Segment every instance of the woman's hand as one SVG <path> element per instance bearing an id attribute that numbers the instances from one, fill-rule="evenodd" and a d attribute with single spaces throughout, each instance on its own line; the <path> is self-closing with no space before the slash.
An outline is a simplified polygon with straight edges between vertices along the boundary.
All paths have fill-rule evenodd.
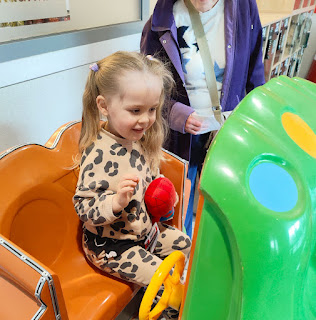
<path id="1" fill-rule="evenodd" d="M 185 124 L 185 131 L 188 133 L 195 135 L 200 131 L 202 123 L 193 117 L 197 114 L 194 111 L 188 118 Z"/>
<path id="2" fill-rule="evenodd" d="M 114 196 L 112 202 L 112 209 L 114 213 L 116 213 L 122 211 L 129 203 L 133 195 L 135 188 L 139 182 L 139 178 L 135 175 L 125 175 L 127 176 L 123 176 L 118 185 L 117 192 Z"/>

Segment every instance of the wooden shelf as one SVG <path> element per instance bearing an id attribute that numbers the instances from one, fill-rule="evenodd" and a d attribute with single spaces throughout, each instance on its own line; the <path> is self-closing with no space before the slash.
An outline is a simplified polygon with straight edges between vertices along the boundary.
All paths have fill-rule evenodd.
<path id="1" fill-rule="evenodd" d="M 284 61 L 285 60 L 291 57 L 291 55 L 286 55 L 288 56 L 284 56 L 282 60 Z"/>
<path id="2" fill-rule="evenodd" d="M 272 12 L 259 12 L 261 23 L 263 27 L 279 21 L 291 16 L 291 14 L 287 12 L 274 13 Z"/>
<path id="3" fill-rule="evenodd" d="M 311 6 L 300 8 L 296 10 L 294 10 L 292 15 L 300 14 L 301 13 L 310 11 L 314 11 L 315 7 L 315 5 Z"/>
<path id="4" fill-rule="evenodd" d="M 257 5 L 260 13 L 261 12 L 276 13 L 285 12 L 291 14 L 293 10 L 295 2 L 295 0 L 257 0 Z"/>
<path id="5" fill-rule="evenodd" d="M 257 0 L 260 18 L 263 29 L 263 58 L 266 81 L 281 74 L 287 75 L 291 77 L 296 76 L 299 70 L 304 49 L 307 45 L 308 35 L 311 25 L 311 16 L 314 11 L 316 3 L 312 0 Z"/>

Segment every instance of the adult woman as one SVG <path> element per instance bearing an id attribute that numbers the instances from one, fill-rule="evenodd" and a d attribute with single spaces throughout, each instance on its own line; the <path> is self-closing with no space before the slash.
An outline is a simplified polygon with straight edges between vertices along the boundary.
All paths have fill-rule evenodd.
<path id="1" fill-rule="evenodd" d="M 184 0 L 158 0 L 153 14 L 144 27 L 141 42 L 141 51 L 147 54 L 154 55 L 165 61 L 170 61 L 170 65 L 176 84 L 176 89 L 170 102 L 165 105 L 165 116 L 168 120 L 171 132 L 165 147 L 169 150 L 190 161 L 189 174 L 192 184 L 189 207 L 185 224 L 188 234 L 191 235 L 193 202 L 196 174 L 200 170 L 205 156 L 204 145 L 208 140 L 211 127 L 201 130 L 204 124 L 201 120 L 208 112 L 211 117 L 212 104 L 205 79 L 204 66 L 199 53 L 199 48 L 196 42 L 188 10 Z M 199 13 L 214 64 L 217 88 L 223 112 L 233 110 L 245 95 L 254 88 L 264 83 L 264 71 L 262 61 L 262 38 L 261 25 L 255 0 L 189 0 Z"/>

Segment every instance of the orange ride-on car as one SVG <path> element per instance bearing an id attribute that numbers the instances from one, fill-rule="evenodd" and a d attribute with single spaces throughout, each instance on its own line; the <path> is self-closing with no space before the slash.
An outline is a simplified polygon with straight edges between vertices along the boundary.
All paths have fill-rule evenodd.
<path id="1" fill-rule="evenodd" d="M 73 207 L 72 201 L 78 177 L 78 169 L 70 169 L 73 164 L 73 157 L 78 153 L 78 143 L 81 126 L 81 122 L 73 122 L 65 125 L 58 129 L 44 146 L 32 144 L 15 147 L 0 154 L 0 269 L 0 320 L 18 320 L 29 319 L 84 320 L 127 319 L 138 310 L 139 302 L 138 294 L 140 287 L 113 277 L 100 271 L 86 260 L 81 245 L 82 232 L 80 222 Z M 161 164 L 161 172 L 172 181 L 180 198 L 176 208 L 172 224 L 181 229 L 183 216 L 185 210 L 184 189 L 189 196 L 189 183 L 186 178 L 187 162 L 165 151 L 166 160 Z"/>

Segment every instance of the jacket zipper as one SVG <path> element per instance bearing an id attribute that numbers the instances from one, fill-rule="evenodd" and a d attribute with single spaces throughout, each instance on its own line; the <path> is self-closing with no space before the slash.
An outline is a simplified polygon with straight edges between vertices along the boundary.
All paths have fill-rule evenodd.
<path id="1" fill-rule="evenodd" d="M 235 56 L 235 45 L 236 39 L 235 39 L 237 27 L 237 19 L 236 15 L 237 11 L 238 2 L 237 0 L 236 5 L 235 7 L 233 2 L 233 20 L 235 17 L 235 26 L 233 31 L 233 35 L 232 40 L 233 38 L 231 50 L 232 49 L 233 50 L 232 55 L 232 68 L 230 69 L 230 73 L 228 77 L 227 88 L 227 90 L 225 90 L 226 95 L 224 103 L 225 103 L 225 107 L 227 102 L 228 97 L 228 93 L 226 93 L 229 89 L 231 81 L 233 69 L 233 67 Z"/>

